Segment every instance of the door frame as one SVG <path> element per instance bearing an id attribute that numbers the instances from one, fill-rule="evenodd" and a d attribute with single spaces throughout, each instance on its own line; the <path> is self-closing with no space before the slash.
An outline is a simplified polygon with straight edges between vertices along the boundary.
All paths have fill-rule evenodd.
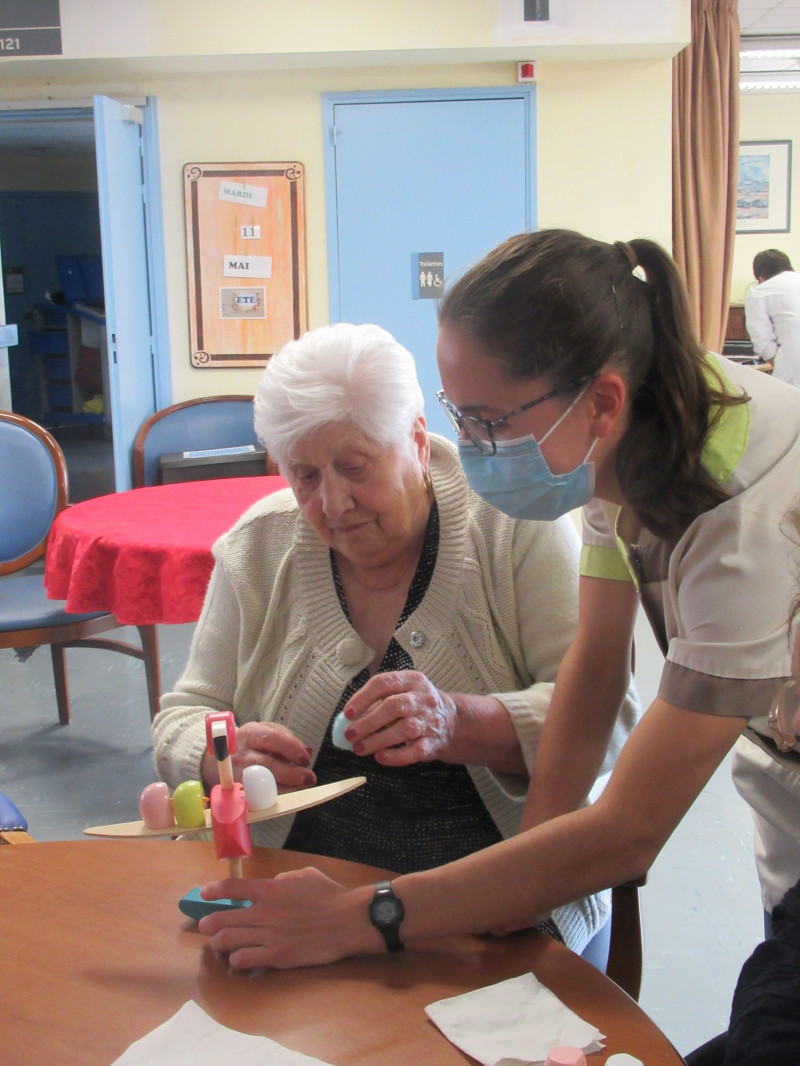
<path id="1" fill-rule="evenodd" d="M 415 89 L 411 90 L 376 90 L 322 93 L 324 187 L 325 191 L 329 309 L 329 321 L 339 321 L 340 291 L 337 204 L 336 146 L 335 129 L 335 106 L 342 104 L 417 102 L 437 102 L 491 99 L 520 99 L 524 103 L 527 129 L 525 190 L 526 194 L 525 212 L 530 230 L 535 229 L 537 221 L 536 128 L 536 85 L 532 84 L 497 87 Z"/>
<path id="2" fill-rule="evenodd" d="M 167 407 L 172 401 L 171 366 L 169 339 L 166 276 L 166 263 L 161 185 L 161 172 L 157 120 L 157 98 L 149 95 L 144 99 L 123 97 L 120 102 L 136 106 L 142 109 L 142 139 L 146 249 L 151 310 L 152 352 L 152 368 L 156 408 Z M 54 101 L 6 102 L 0 103 L 0 122 L 25 122 L 34 117 L 56 121 L 79 118 L 94 122 L 92 100 L 59 103 Z M 124 299 L 124 293 L 117 293 L 117 301 Z"/>
<path id="3" fill-rule="evenodd" d="M 150 296 L 154 380 L 156 411 L 172 404 L 172 384 L 166 273 L 166 258 L 164 234 L 160 153 L 158 135 L 158 120 L 157 97 L 147 96 L 143 112 L 142 141 L 146 243 Z"/>

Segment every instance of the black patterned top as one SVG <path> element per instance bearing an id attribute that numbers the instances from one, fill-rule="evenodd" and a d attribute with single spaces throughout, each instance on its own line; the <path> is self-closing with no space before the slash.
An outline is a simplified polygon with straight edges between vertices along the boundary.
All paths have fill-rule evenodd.
<path id="1" fill-rule="evenodd" d="M 436 761 L 397 767 L 385 767 L 373 759 L 335 748 L 331 739 L 332 721 L 348 700 L 371 676 L 365 667 L 346 687 L 330 720 L 313 768 L 319 784 L 363 774 L 368 780 L 361 788 L 334 801 L 297 814 L 284 846 L 289 849 L 342 858 L 404 873 L 430 868 L 453 860 L 502 840 L 465 767 Z M 438 508 L 433 503 L 419 563 L 396 628 L 402 625 L 423 600 L 436 564 L 439 534 Z M 393 637 L 381 662 L 380 672 L 414 669 L 413 661 Z M 332 573 L 342 609 L 349 616 L 336 563 L 331 551 Z"/>

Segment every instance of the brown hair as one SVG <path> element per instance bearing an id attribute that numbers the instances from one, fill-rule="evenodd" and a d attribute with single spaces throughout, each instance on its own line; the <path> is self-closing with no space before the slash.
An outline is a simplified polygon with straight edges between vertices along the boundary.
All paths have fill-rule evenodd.
<path id="1" fill-rule="evenodd" d="M 794 270 L 789 257 L 784 253 L 776 249 L 767 249 L 756 254 L 753 261 L 753 271 L 755 278 L 767 280 L 780 273 Z"/>
<path id="2" fill-rule="evenodd" d="M 659 536 L 676 539 L 696 517 L 728 497 L 701 467 L 702 446 L 724 407 L 746 401 L 746 396 L 729 394 L 695 337 L 686 293 L 674 263 L 662 247 L 646 239 L 607 244 L 568 230 L 544 230 L 512 237 L 497 247 L 448 289 L 439 307 L 439 320 L 467 330 L 487 347 L 508 376 L 519 379 L 545 379 L 548 388 L 561 388 L 611 367 L 626 380 L 630 396 L 630 425 L 617 449 L 617 475 L 625 499 L 645 526 Z"/>

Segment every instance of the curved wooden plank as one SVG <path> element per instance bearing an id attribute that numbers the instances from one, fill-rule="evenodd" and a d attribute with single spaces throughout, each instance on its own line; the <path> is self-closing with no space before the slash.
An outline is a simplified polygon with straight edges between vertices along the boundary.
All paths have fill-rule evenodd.
<path id="1" fill-rule="evenodd" d="M 291 793 L 280 795 L 276 803 L 271 807 L 263 810 L 248 812 L 247 818 L 248 824 L 264 821 L 301 811 L 332 800 L 363 785 L 367 779 L 363 775 Z M 85 835 L 105 837 L 130 837 L 139 838 L 183 836 L 212 829 L 210 811 L 205 811 L 205 824 L 199 827 L 187 828 L 176 825 L 163 829 L 148 829 L 142 821 L 135 821 L 87 828 L 83 831 Z"/>

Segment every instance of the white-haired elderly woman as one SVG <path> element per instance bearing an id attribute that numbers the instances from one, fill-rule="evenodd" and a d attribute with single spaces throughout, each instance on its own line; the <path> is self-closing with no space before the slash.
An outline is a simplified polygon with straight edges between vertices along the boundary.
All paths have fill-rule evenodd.
<path id="1" fill-rule="evenodd" d="M 215 565 L 185 671 L 173 691 L 165 695 L 152 730 L 158 771 L 171 786 L 200 775 L 209 787 L 217 780 L 216 763 L 206 752 L 204 716 L 210 710 L 232 709 L 238 725 L 235 776 L 252 762 L 269 766 L 284 792 L 364 773 L 367 785 L 331 804 L 253 827 L 254 843 L 361 861 L 397 872 L 417 871 L 448 862 L 515 834 L 525 799 L 528 775 L 561 659 L 576 628 L 578 545 L 571 519 L 552 523 L 516 521 L 487 506 L 468 486 L 455 447 L 427 431 L 413 357 L 383 329 L 370 325 L 339 324 L 310 331 L 273 355 L 257 388 L 255 429 L 291 486 L 256 503 L 214 547 Z M 606 924 L 610 902 L 601 895 L 555 910 L 546 930 L 581 953 Z M 621 713 L 602 773 L 607 773 L 636 716 L 635 699 L 630 696 Z M 345 734 L 352 752 L 332 744 L 332 721 L 343 708 L 350 721 Z M 593 941 L 602 959 L 604 935 Z"/>

